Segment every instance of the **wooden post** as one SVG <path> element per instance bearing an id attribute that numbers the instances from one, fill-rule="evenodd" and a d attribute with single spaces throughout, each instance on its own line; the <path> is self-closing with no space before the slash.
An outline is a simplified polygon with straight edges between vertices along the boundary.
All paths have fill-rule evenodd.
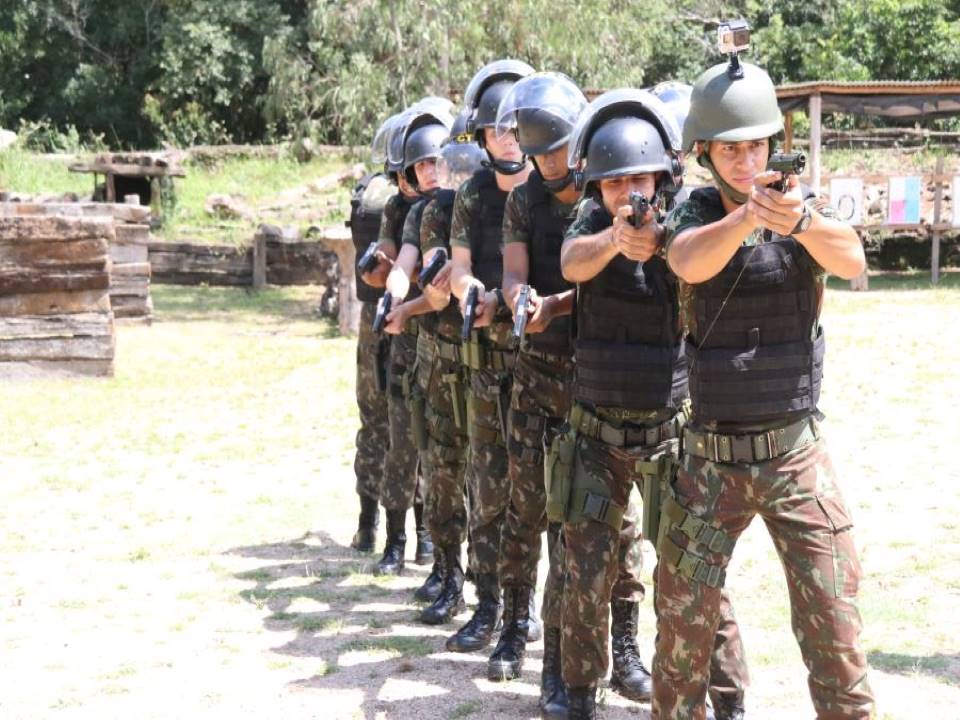
<path id="1" fill-rule="evenodd" d="M 792 152 L 793 144 L 794 122 L 794 115 L 793 110 L 785 114 L 785 133 L 784 152 L 788 153 Z"/>
<path id="2" fill-rule="evenodd" d="M 323 246 L 337 254 L 340 269 L 339 278 L 339 330 L 342 335 L 357 334 L 362 306 L 356 295 L 355 274 L 355 250 L 350 232 L 342 224 L 322 229 L 318 237 Z"/>
<path id="3" fill-rule="evenodd" d="M 821 128 L 822 98 L 818 92 L 810 96 L 809 104 L 810 138 L 809 144 L 811 188 L 816 193 L 820 193 L 821 169 L 820 163 L 821 145 Z"/>
<path id="4" fill-rule="evenodd" d="M 254 235 L 253 243 L 252 264 L 253 262 L 252 275 L 252 285 L 255 290 L 262 289 L 266 284 L 266 267 L 267 235 L 262 227 Z"/>
<path id="5" fill-rule="evenodd" d="M 933 224 L 934 228 L 932 236 L 931 259 L 931 282 L 936 285 L 939 280 L 940 246 L 941 238 L 941 233 L 939 227 L 941 220 L 943 185 L 941 178 L 943 174 L 943 156 L 937 157 L 936 169 Z M 958 202 L 955 197 L 953 202 Z"/>

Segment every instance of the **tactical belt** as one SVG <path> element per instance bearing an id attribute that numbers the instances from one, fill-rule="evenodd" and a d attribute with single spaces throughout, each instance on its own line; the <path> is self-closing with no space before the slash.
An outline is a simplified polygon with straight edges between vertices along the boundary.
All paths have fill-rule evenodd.
<path id="1" fill-rule="evenodd" d="M 684 423 L 681 414 L 665 422 L 655 426 L 645 427 L 632 426 L 618 427 L 604 421 L 581 405 L 575 403 L 570 416 L 570 424 L 577 433 L 616 447 L 653 447 L 666 440 L 678 438 Z"/>
<path id="2" fill-rule="evenodd" d="M 535 350 L 524 345 L 521 349 L 522 355 L 538 360 L 551 365 L 560 365 L 569 364 L 571 360 L 569 355 L 556 354 Z"/>
<path id="3" fill-rule="evenodd" d="M 751 463 L 767 461 L 778 457 L 817 441 L 820 435 L 816 420 L 812 417 L 806 417 L 784 427 L 758 433 L 749 433 L 737 435 L 727 435 L 693 430 L 688 427 L 683 431 L 683 446 L 686 453 L 715 462 L 728 463 Z"/>
<path id="4" fill-rule="evenodd" d="M 478 341 L 470 340 L 462 344 L 462 363 L 473 370 L 492 370 L 498 372 L 507 372 L 512 371 L 515 357 L 515 352 L 507 350 L 487 348 Z"/>

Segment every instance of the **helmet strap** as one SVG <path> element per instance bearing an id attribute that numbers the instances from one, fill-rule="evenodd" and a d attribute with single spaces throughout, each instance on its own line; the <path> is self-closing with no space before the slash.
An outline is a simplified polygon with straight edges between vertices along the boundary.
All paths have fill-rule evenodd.
<path id="1" fill-rule="evenodd" d="M 711 174 L 720 191 L 732 201 L 739 205 L 744 205 L 747 201 L 749 196 L 735 189 L 721 177 L 710 159 L 706 149 L 697 156 L 698 164 L 707 169 Z"/>
<path id="2" fill-rule="evenodd" d="M 481 163 L 484 167 L 493 169 L 495 172 L 509 176 L 515 175 L 523 171 L 526 165 L 526 158 L 522 161 L 518 162 L 512 161 L 503 161 L 495 159 L 488 149 L 486 149 L 488 159 Z"/>
<path id="3" fill-rule="evenodd" d="M 546 189 L 553 194 L 558 194 L 568 187 L 574 180 L 574 170 L 569 169 L 567 173 L 560 178 L 549 180 L 545 178 L 534 157 L 530 157 L 531 162 L 539 174 Z"/>

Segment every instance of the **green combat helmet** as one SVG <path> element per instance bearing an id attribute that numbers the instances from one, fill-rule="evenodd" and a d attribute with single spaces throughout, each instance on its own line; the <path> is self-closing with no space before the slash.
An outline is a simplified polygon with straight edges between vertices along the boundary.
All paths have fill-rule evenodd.
<path id="1" fill-rule="evenodd" d="M 736 53 L 748 46 L 742 45 L 731 49 L 724 46 L 721 25 L 721 51 L 729 51 L 731 61 L 713 66 L 700 75 L 694 84 L 690 102 L 690 110 L 683 127 L 683 150 L 689 154 L 697 141 L 739 142 L 780 136 L 784 128 L 773 82 L 764 70 L 752 64 L 740 62 Z M 718 185 L 730 199 L 742 204 L 747 201 L 747 196 L 735 190 L 719 177 L 705 151 L 697 156 L 698 163 L 710 171 Z"/>

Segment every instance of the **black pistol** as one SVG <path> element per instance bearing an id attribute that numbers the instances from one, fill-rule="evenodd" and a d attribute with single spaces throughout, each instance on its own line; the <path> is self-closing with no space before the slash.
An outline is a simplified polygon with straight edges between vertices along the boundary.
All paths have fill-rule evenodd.
<path id="1" fill-rule="evenodd" d="M 366 274 L 372 272 L 377 266 L 379 261 L 376 256 L 377 242 L 371 242 L 371 243 L 357 262 L 357 269 L 362 274 Z"/>
<path id="2" fill-rule="evenodd" d="M 372 325 L 373 331 L 377 334 L 382 334 L 386 321 L 387 317 L 390 313 L 392 309 L 393 300 L 390 292 L 385 292 L 378 303 L 376 314 Z"/>
<path id="3" fill-rule="evenodd" d="M 445 265 L 447 261 L 447 255 L 445 249 L 439 248 L 430 261 L 420 272 L 418 276 L 418 286 L 422 289 L 431 283 Z"/>
<path id="4" fill-rule="evenodd" d="M 526 284 L 522 286 L 516 306 L 514 324 L 512 334 L 512 340 L 514 347 L 518 347 L 521 343 L 526 332 L 526 328 L 529 317 L 528 308 L 530 297 L 530 285 Z"/>
<path id="5" fill-rule="evenodd" d="M 775 153 L 770 156 L 766 169 L 769 171 L 776 171 L 783 174 L 783 178 L 771 184 L 770 187 L 780 192 L 784 192 L 786 188 L 786 177 L 789 175 L 801 175 L 805 169 L 806 161 L 806 157 L 804 153 L 800 152 L 794 153 Z"/>
<path id="6" fill-rule="evenodd" d="M 637 191 L 632 191 L 629 195 L 629 202 L 633 212 L 631 219 L 631 223 L 634 228 L 640 228 L 643 223 L 643 219 L 648 211 L 651 204 L 644 194 Z"/>
<path id="7" fill-rule="evenodd" d="M 462 339 L 464 342 L 469 341 L 471 332 L 475 318 L 478 299 L 478 293 L 479 289 L 477 285 L 471 285 L 468 291 L 464 305 L 464 316 L 462 330 Z"/>

